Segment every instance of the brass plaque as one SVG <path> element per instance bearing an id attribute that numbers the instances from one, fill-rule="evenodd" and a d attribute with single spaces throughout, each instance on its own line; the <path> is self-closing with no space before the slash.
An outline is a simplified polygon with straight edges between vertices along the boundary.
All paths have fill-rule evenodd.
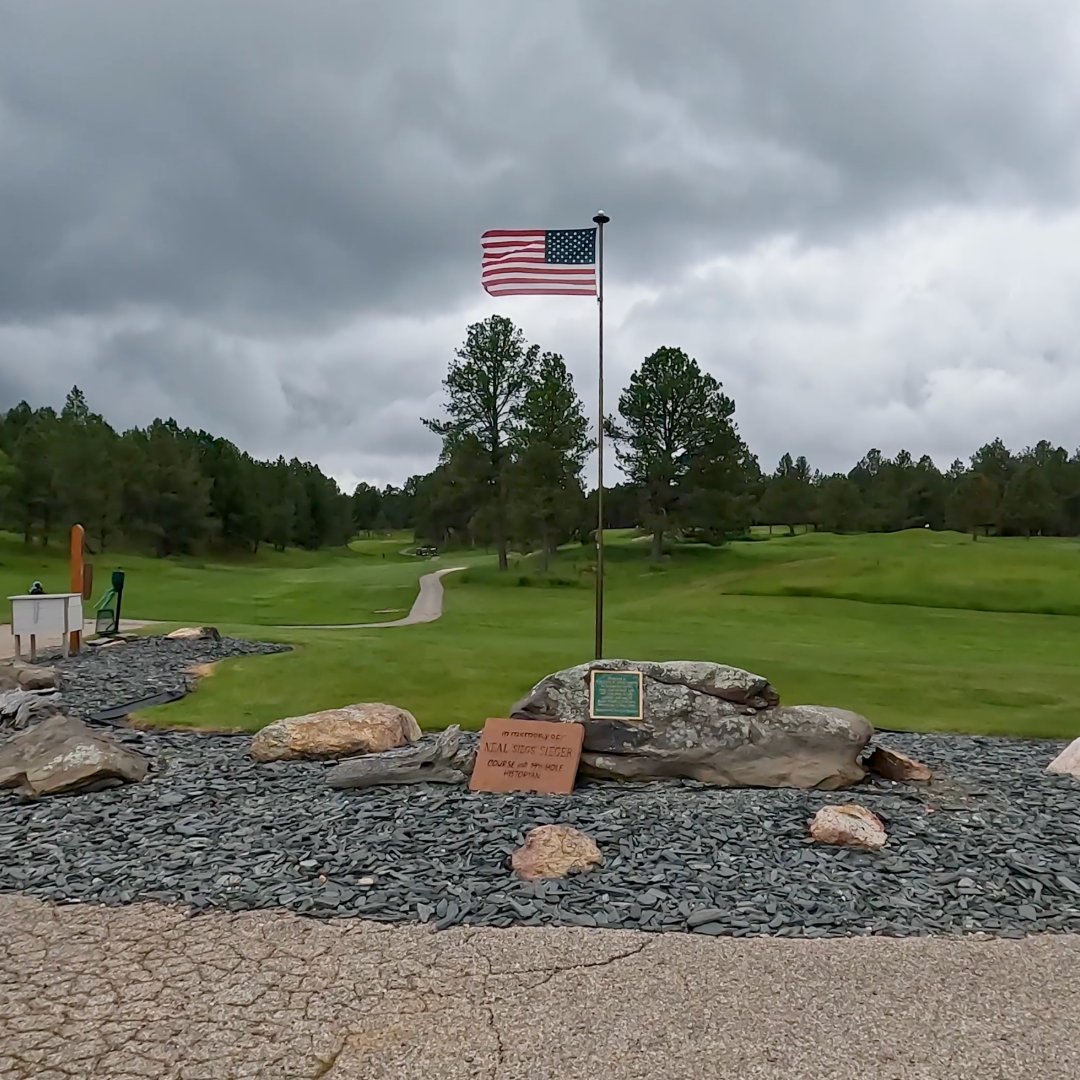
<path id="1" fill-rule="evenodd" d="M 643 679 L 641 671 L 619 671 L 595 669 L 590 672 L 589 701 L 589 714 L 591 719 L 643 720 Z"/>

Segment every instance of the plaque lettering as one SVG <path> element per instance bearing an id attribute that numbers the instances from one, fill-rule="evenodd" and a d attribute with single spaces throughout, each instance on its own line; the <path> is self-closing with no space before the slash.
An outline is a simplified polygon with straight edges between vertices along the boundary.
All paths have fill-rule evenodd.
<path id="1" fill-rule="evenodd" d="M 643 698 L 642 673 L 638 671 L 611 671 L 594 669 L 590 673 L 589 702 L 591 719 L 604 719 L 643 720 Z"/>
<path id="2" fill-rule="evenodd" d="M 554 794 L 566 794 L 573 791 L 585 729 L 577 723 L 489 718 L 485 723 L 469 787 L 475 791 L 498 792 L 524 791 Z"/>

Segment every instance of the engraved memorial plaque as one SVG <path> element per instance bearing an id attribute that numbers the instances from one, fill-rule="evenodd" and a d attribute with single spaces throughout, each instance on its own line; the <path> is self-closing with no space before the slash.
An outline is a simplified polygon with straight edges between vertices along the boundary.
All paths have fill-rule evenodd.
<path id="1" fill-rule="evenodd" d="M 589 701 L 589 714 L 591 719 L 628 720 L 643 720 L 643 696 L 642 673 L 638 671 L 620 671 L 595 669 L 590 672 Z"/>
<path id="2" fill-rule="evenodd" d="M 557 794 L 568 794 L 573 790 L 585 732 L 581 724 L 543 721 L 515 720 L 488 718 L 483 730 L 469 787 L 472 791 L 503 792 L 522 791 Z"/>

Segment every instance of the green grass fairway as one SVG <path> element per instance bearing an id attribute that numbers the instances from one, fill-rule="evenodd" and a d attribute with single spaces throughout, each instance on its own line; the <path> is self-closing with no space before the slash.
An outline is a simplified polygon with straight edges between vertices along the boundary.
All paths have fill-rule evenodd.
<path id="1" fill-rule="evenodd" d="M 415 597 L 417 577 L 428 569 L 461 564 L 461 560 L 423 560 L 400 553 L 413 545 L 407 533 L 387 539 L 354 541 L 350 547 L 328 552 L 289 551 L 280 553 L 264 547 L 257 555 L 226 560 L 219 557 L 158 559 L 151 557 L 110 552 L 87 557 L 94 565 L 94 603 L 108 590 L 112 570 L 123 569 L 126 575 L 122 613 L 125 618 L 249 626 L 378 621 L 399 616 L 379 614 L 388 610 L 407 612 Z M 66 546 L 53 549 L 27 548 L 11 536 L 0 538 L 0 583 L 4 596 L 26 592 L 33 579 L 41 580 L 47 591 L 68 591 L 70 574 Z"/>
<path id="2" fill-rule="evenodd" d="M 1080 733 L 1080 543 L 1067 540 L 987 540 L 923 531 L 881 536 L 798 535 L 713 549 L 685 545 L 659 567 L 649 565 L 647 546 L 626 533 L 610 535 L 605 654 L 650 659 L 695 658 L 728 662 L 769 676 L 785 701 L 830 704 L 860 710 L 880 727 L 1066 738 Z M 593 571 L 588 550 L 570 547 L 543 577 L 532 557 L 515 557 L 510 572 L 500 575 L 489 556 L 473 553 L 423 561 L 403 554 L 408 537 L 355 542 L 349 550 L 317 554 L 265 552 L 240 564 L 137 558 L 121 560 L 130 577 L 124 612 L 133 617 L 216 624 L 225 632 L 295 644 L 292 654 L 229 661 L 192 696 L 143 717 L 167 725 L 254 729 L 275 718 L 361 700 L 383 700 L 410 708 L 426 729 L 456 723 L 475 728 L 507 708 L 546 672 L 592 658 Z M 412 604 L 419 574 L 453 564 L 470 568 L 448 579 L 446 613 L 440 622 L 416 627 L 359 631 L 273 629 L 274 624 L 389 620 Z M 45 563 L 13 541 L 0 544 L 0 578 L 10 591 L 22 591 Z M 113 560 L 96 558 L 101 592 Z M 62 587 L 63 561 L 50 564 Z"/>

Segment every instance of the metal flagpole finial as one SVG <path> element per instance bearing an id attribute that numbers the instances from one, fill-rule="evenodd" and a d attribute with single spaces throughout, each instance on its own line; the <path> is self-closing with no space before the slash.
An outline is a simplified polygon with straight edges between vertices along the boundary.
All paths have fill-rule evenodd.
<path id="1" fill-rule="evenodd" d="M 599 210 L 592 219 L 596 224 L 601 225 L 608 223 L 611 219 L 603 210 Z"/>

